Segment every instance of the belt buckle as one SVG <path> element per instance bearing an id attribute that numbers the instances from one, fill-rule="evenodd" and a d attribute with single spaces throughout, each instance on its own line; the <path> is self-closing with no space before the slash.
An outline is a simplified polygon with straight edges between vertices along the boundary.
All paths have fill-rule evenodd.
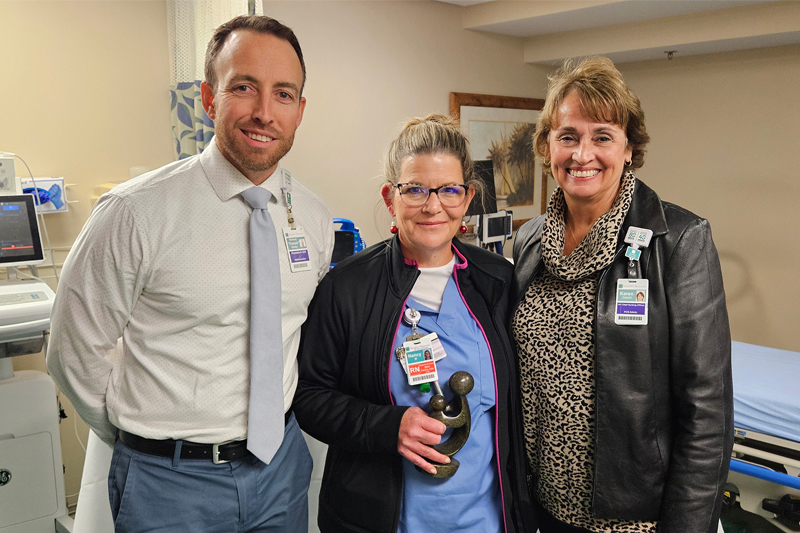
<path id="1" fill-rule="evenodd" d="M 213 464 L 222 464 L 229 463 L 229 460 L 223 460 L 219 459 L 220 452 L 219 447 L 236 441 L 236 438 L 231 440 L 216 444 L 212 444 L 212 460 Z"/>

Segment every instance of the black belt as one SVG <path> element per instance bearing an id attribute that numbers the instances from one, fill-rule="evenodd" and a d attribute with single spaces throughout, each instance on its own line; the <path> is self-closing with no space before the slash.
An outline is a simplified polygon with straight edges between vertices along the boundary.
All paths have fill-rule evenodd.
<path id="1" fill-rule="evenodd" d="M 210 460 L 216 464 L 221 464 L 240 459 L 251 453 L 247 449 L 247 439 L 218 444 L 204 444 L 187 441 L 182 441 L 180 459 L 199 459 Z M 173 458 L 175 452 L 175 448 L 178 441 L 170 439 L 160 440 L 144 438 L 119 429 L 118 435 L 121 442 L 130 448 L 138 452 L 150 455 Z M 291 413 L 291 409 L 285 413 L 285 424 L 287 424 Z"/>

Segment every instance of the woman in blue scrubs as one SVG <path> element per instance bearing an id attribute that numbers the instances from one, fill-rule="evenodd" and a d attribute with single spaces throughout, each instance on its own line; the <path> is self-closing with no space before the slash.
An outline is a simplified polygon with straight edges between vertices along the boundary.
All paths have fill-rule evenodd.
<path id="1" fill-rule="evenodd" d="M 320 496 L 318 523 L 321 531 L 432 532 L 468 531 L 477 533 L 535 531 L 536 525 L 522 522 L 530 519 L 518 407 L 516 365 L 507 330 L 512 265 L 501 256 L 454 239 L 463 226 L 463 218 L 477 186 L 467 142 L 454 121 L 440 114 L 410 121 L 390 147 L 385 166 L 386 182 L 380 191 L 392 219 L 392 238 L 339 263 L 323 280 L 311 305 L 300 349 L 300 379 L 293 407 L 302 429 L 329 445 Z M 442 349 L 432 347 L 439 382 L 447 402 L 454 398 L 447 381 L 458 370 L 472 374 L 475 387 L 466 395 L 471 415 L 471 431 L 465 446 L 454 455 L 461 465 L 451 478 L 432 477 L 436 464 L 448 464 L 449 458 L 432 448 L 451 436 L 445 425 L 429 416 L 431 391 L 417 382 L 409 336 L 436 333 Z M 421 349 L 418 363 L 431 371 Z M 408 356 L 403 363 L 405 342 Z"/>

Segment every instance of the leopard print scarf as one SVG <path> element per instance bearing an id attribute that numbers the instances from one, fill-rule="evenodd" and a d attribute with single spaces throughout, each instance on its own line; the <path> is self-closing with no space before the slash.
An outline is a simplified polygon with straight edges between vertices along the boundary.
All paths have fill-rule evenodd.
<path id="1" fill-rule="evenodd" d="M 611 264 L 614 257 L 619 230 L 630 206 L 635 178 L 632 172 L 628 172 L 623 177 L 617 197 L 610 210 L 600 216 L 590 231 L 573 251 L 568 255 L 563 255 L 565 232 L 566 204 L 563 190 L 559 188 L 553 193 L 548 208 L 542 235 L 542 257 L 546 268 L 553 276 L 566 281 L 576 281 L 592 275 Z"/>
<path id="2" fill-rule="evenodd" d="M 594 519 L 591 514 L 595 420 L 594 341 L 593 331 L 598 278 L 601 271 L 613 262 L 619 233 L 630 206 L 635 182 L 633 172 L 626 172 L 622 178 L 619 192 L 611 209 L 600 217 L 587 235 L 569 255 L 563 255 L 566 208 L 563 190 L 557 189 L 551 198 L 542 233 L 542 259 L 544 267 L 532 282 L 513 319 L 513 332 L 518 347 L 526 449 L 529 462 L 538 482 L 535 492 L 538 501 L 555 517 L 563 522 L 599 533 L 653 533 L 656 524 Z"/>

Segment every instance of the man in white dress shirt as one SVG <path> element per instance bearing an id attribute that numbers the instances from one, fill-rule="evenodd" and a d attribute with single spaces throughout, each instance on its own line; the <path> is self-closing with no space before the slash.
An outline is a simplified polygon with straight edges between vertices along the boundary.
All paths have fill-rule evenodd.
<path id="1" fill-rule="evenodd" d="M 301 326 L 317 284 L 328 269 L 333 246 L 332 217 L 319 199 L 295 181 L 287 199 L 286 171 L 279 162 L 290 149 L 303 115 L 305 70 L 301 49 L 292 31 L 272 18 L 239 16 L 218 28 L 208 47 L 202 95 L 204 108 L 215 122 L 216 137 L 201 155 L 171 164 L 120 185 L 100 199 L 67 258 L 54 306 L 47 369 L 90 427 L 115 449 L 108 482 L 116 531 L 282 531 L 307 532 L 307 492 L 312 460 L 290 409 L 297 382 L 296 356 Z M 273 193 L 267 209 L 277 232 L 282 292 L 281 323 L 283 342 L 283 409 L 286 413 L 283 443 L 267 465 L 246 450 L 249 380 L 250 283 L 249 222 L 252 210 L 240 193 L 257 185 Z M 282 233 L 289 225 L 290 207 L 296 223 L 305 233 L 311 269 L 292 272 Z M 116 346 L 112 362 L 106 354 Z"/>

